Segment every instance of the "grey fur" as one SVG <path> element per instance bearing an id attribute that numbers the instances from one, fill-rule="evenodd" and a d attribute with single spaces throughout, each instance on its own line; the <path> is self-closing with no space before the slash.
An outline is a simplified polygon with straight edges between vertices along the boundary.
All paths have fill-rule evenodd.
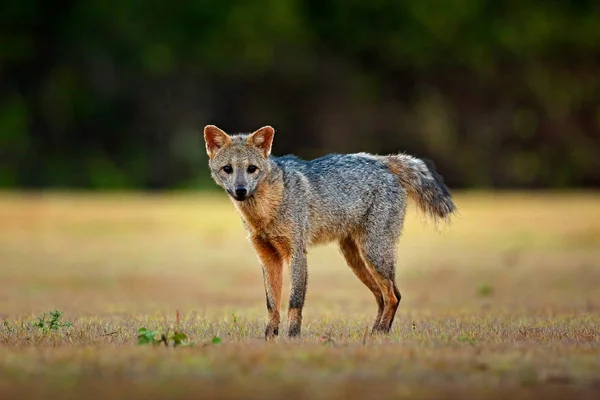
<path id="1" fill-rule="evenodd" d="M 265 283 L 270 320 L 266 333 L 268 337 L 278 330 L 279 310 L 274 288 L 267 278 L 269 268 L 280 268 L 280 260 L 289 261 L 291 286 L 289 306 L 290 336 L 299 336 L 307 282 L 306 252 L 310 246 L 338 241 L 342 253 L 352 270 L 373 293 L 378 305 L 378 315 L 373 328 L 373 332 L 389 332 L 400 300 L 400 293 L 395 283 L 396 245 L 402 229 L 408 195 L 412 197 L 420 208 L 435 219 L 448 219 L 455 209 L 451 196 L 440 176 L 423 161 L 407 155 L 332 154 L 307 162 L 294 156 L 275 157 L 270 155 L 272 132 L 268 144 L 259 139 L 260 149 L 251 142 L 253 135 L 228 136 L 227 144 L 212 152 L 209 163 L 213 179 L 231 195 L 239 184 L 247 185 L 249 196 L 243 201 L 232 200 L 240 213 L 249 237 L 255 243 L 262 243 L 258 249 L 265 272 Z M 246 171 L 249 165 L 256 165 L 259 171 L 251 174 Z M 222 173 L 224 165 L 232 165 L 232 174 Z M 270 207 L 263 207 L 265 201 Z"/>

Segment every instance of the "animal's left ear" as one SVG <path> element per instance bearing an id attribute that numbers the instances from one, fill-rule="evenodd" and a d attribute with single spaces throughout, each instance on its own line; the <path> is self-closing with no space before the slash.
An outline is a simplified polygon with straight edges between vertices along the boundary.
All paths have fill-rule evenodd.
<path id="1" fill-rule="evenodd" d="M 265 157 L 270 156 L 272 144 L 275 131 L 271 126 L 264 126 L 253 133 L 248 137 L 247 142 L 252 145 L 260 149 L 263 153 Z"/>

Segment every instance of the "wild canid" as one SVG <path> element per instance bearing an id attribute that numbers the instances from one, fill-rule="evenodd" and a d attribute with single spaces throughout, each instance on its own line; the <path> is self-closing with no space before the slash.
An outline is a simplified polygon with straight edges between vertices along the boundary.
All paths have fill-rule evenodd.
<path id="1" fill-rule="evenodd" d="M 289 264 L 291 285 L 288 313 L 289 337 L 300 336 L 307 281 L 307 249 L 312 245 L 337 242 L 346 262 L 359 279 L 371 290 L 377 303 L 378 311 L 372 331 L 385 333 L 390 330 L 401 296 L 395 282 L 396 246 L 402 229 L 408 195 L 420 209 L 435 219 L 447 220 L 455 210 L 451 195 L 432 165 L 428 165 L 422 160 L 403 154 L 382 156 L 364 153 L 350 154 L 332 154 L 310 161 L 305 161 L 293 156 L 275 157 L 270 154 L 275 130 L 267 125 L 250 134 L 229 135 L 214 125 L 208 125 L 203 129 L 211 174 L 216 183 L 227 191 L 241 216 L 245 228 L 262 264 L 268 313 L 268 323 L 264 334 L 268 340 L 279 333 L 283 264 Z"/>

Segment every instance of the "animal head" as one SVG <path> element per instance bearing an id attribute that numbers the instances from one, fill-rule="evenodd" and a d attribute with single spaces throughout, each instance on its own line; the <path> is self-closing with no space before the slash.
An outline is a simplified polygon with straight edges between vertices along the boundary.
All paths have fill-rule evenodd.
<path id="1" fill-rule="evenodd" d="M 270 126 L 265 126 L 250 134 L 229 135 L 214 125 L 209 125 L 204 128 L 204 135 L 211 174 L 216 183 L 225 189 L 231 197 L 238 201 L 243 201 L 253 196 L 259 184 L 270 173 L 270 164 L 268 158 L 270 154 L 274 133 L 274 129 Z"/>

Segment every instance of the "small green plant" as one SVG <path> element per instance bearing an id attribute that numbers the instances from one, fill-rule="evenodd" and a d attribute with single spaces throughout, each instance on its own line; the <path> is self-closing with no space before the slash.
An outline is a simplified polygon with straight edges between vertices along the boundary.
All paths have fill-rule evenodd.
<path id="1" fill-rule="evenodd" d="M 66 328 L 68 329 L 72 326 L 72 322 L 67 322 L 62 320 L 63 313 L 57 310 L 45 312 L 39 317 L 31 324 L 33 327 L 38 329 L 43 332 L 58 331 L 62 328 Z"/>
<path id="2" fill-rule="evenodd" d="M 235 329 L 239 335 L 240 337 L 244 337 L 248 335 L 248 331 L 247 326 L 239 321 L 237 316 L 233 310 L 230 310 L 231 313 L 233 325 L 233 329 Z"/>
<path id="3" fill-rule="evenodd" d="M 156 341 L 157 332 L 155 331 L 151 331 L 144 327 L 142 327 L 138 329 L 138 345 L 155 344 L 160 343 Z"/>
<path id="4" fill-rule="evenodd" d="M 180 346 L 186 346 L 190 344 L 187 335 L 181 332 L 176 332 L 170 336 L 170 340 L 173 342 L 173 346 L 175 347 Z"/>
<path id="5" fill-rule="evenodd" d="M 8 334 L 15 334 L 17 333 L 17 329 L 11 326 L 8 322 L 9 321 L 3 321 L 3 325 L 5 329 Z"/>
<path id="6" fill-rule="evenodd" d="M 472 345 L 474 345 L 478 342 L 477 341 L 474 335 L 469 333 L 470 334 L 466 334 L 462 333 L 458 338 L 458 341 L 468 343 Z"/>
<path id="7" fill-rule="evenodd" d="M 487 284 L 482 284 L 484 285 L 480 285 L 477 289 L 477 294 L 482 297 L 488 297 L 492 295 L 493 293 L 493 288 L 491 285 Z"/>
<path id="8" fill-rule="evenodd" d="M 162 342 L 167 348 L 170 344 L 174 347 L 183 346 L 189 346 L 193 344 L 188 340 L 188 337 L 184 333 L 175 331 L 176 332 L 171 332 L 165 335 L 156 331 L 151 331 L 144 327 L 138 328 L 138 345 L 145 345 L 149 344 L 156 345 L 160 345 Z"/>
<path id="9" fill-rule="evenodd" d="M 222 343 L 222 341 L 220 337 L 216 336 L 214 338 L 213 336 L 211 343 L 217 345 Z"/>

